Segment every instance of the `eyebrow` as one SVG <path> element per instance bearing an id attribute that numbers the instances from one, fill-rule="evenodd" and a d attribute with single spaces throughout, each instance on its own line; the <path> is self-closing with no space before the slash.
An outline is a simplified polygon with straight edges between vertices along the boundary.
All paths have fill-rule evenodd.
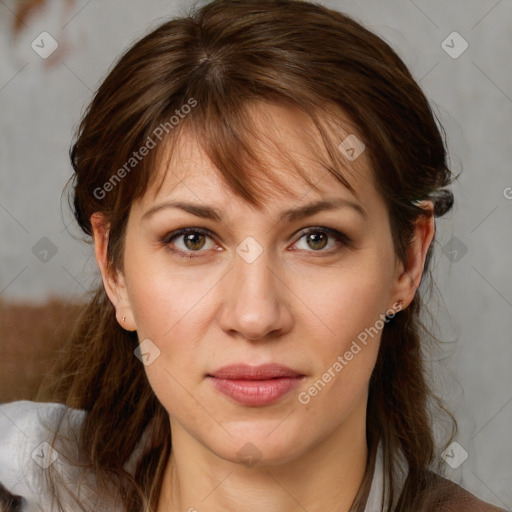
<path id="1" fill-rule="evenodd" d="M 357 212 L 365 219 L 368 217 L 367 211 L 360 204 L 347 199 L 339 198 L 326 199 L 282 211 L 279 217 L 288 222 L 296 221 L 311 216 L 320 211 L 331 210 L 342 208 L 350 208 Z M 144 213 L 141 220 L 146 220 L 160 210 L 169 208 L 180 209 L 201 218 L 209 219 L 220 222 L 222 221 L 222 215 L 220 211 L 214 207 L 182 201 L 170 201 L 154 206 Z"/>

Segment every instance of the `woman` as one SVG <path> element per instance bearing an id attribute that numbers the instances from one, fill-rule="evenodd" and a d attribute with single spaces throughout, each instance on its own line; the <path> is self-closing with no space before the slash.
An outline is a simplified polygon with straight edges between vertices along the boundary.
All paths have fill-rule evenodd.
<path id="1" fill-rule="evenodd" d="M 457 433 L 455 420 L 430 389 L 422 357 L 424 344 L 433 342 L 421 331 L 419 286 L 428 269 L 435 232 L 435 218 L 449 211 L 453 203 L 444 142 L 426 98 L 398 56 L 385 42 L 342 13 L 299 0 L 218 0 L 162 25 L 127 50 L 101 85 L 83 119 L 70 155 L 74 168 L 74 214 L 84 233 L 92 238 L 102 280 L 77 323 L 64 353 L 39 395 L 46 403 L 18 402 L 1 406 L 5 438 L 20 454 L 14 462 L 8 448 L 2 455 L 1 481 L 25 474 L 22 484 L 10 490 L 49 510 L 256 511 L 343 511 L 498 510 L 438 474 L 443 471 L 433 434 L 432 415 L 445 411 L 454 423 L 447 447 Z"/>

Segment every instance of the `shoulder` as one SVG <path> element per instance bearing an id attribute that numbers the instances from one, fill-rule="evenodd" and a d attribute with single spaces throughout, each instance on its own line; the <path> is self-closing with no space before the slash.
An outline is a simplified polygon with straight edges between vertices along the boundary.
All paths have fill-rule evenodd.
<path id="1" fill-rule="evenodd" d="M 52 403 L 41 403 L 24 400 L 0 404 L 0 481 L 2 492 L 9 492 L 13 494 L 23 496 L 28 503 L 33 502 L 40 503 L 42 487 L 44 483 L 44 471 L 58 459 L 59 453 L 50 446 L 54 431 L 63 427 L 66 431 L 70 429 L 76 431 L 84 417 L 84 411 L 70 409 L 62 404 Z"/>
<path id="2" fill-rule="evenodd" d="M 473 494 L 459 485 L 435 473 L 430 471 L 429 476 L 430 483 L 428 487 L 428 491 L 425 494 L 425 510 L 443 512 L 506 512 L 501 508 L 483 501 Z"/>

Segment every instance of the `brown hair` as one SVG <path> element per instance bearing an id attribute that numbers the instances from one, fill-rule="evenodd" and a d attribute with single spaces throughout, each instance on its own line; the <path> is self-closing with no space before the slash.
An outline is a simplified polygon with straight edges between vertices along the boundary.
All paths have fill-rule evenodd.
<path id="1" fill-rule="evenodd" d="M 437 217 L 450 210 L 454 196 L 444 188 L 453 181 L 448 166 L 443 133 L 427 100 L 403 62 L 387 43 L 344 14 L 313 3 L 296 0 L 216 0 L 187 14 L 164 23 L 131 47 L 115 65 L 97 91 L 82 120 L 70 154 L 75 173 L 73 206 L 76 219 L 86 236 L 92 236 L 90 216 L 101 211 L 109 227 L 108 267 L 123 271 L 123 243 L 130 206 L 154 180 L 165 152 L 185 130 L 193 133 L 234 193 L 257 206 L 268 191 L 261 183 L 277 185 L 255 154 L 254 143 L 259 137 L 246 110 L 250 102 L 265 101 L 297 108 L 310 116 L 321 135 L 330 160 L 321 164 L 338 180 L 351 189 L 342 169 L 349 170 L 349 163 L 339 152 L 340 126 L 350 126 L 366 146 L 376 185 L 387 205 L 396 255 L 403 260 L 417 218 L 425 213 L 418 201 L 432 199 Z M 137 333 L 124 331 L 116 320 L 115 311 L 101 283 L 93 293 L 48 381 L 39 396 L 87 411 L 80 433 L 80 447 L 100 489 L 115 491 L 127 510 L 144 510 L 157 505 L 163 474 L 172 447 L 168 415 L 149 385 L 144 369 L 133 353 L 138 344 Z M 370 487 L 378 442 L 383 442 L 389 508 L 396 497 L 397 462 L 401 457 L 408 462 L 409 472 L 397 511 L 415 510 L 414 499 L 428 482 L 429 469 L 439 470 L 433 431 L 434 406 L 451 417 L 453 438 L 457 422 L 432 390 L 425 371 L 424 350 L 435 341 L 420 321 L 421 299 L 418 292 L 411 304 L 384 327 L 377 362 L 371 377 L 367 409 L 368 464 L 364 479 L 350 511 L 362 511 Z M 123 468 L 145 431 L 151 434 L 132 478 Z M 135 156 L 143 146 L 150 147 L 152 142 L 157 146 L 142 159 Z M 433 245 L 428 250 L 424 276 L 428 271 Z"/>

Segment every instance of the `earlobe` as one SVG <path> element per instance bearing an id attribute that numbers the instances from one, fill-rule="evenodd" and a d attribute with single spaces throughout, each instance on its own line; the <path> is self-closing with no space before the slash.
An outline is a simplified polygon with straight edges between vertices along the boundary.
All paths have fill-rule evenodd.
<path id="1" fill-rule="evenodd" d="M 404 310 L 413 300 L 422 278 L 427 252 L 433 240 L 435 232 L 435 225 L 433 207 L 432 201 L 424 201 L 419 205 L 427 212 L 418 218 L 415 224 L 412 240 L 406 251 L 406 261 L 398 265 L 399 270 L 395 287 L 394 296 L 400 298 L 404 304 Z"/>
<path id="2" fill-rule="evenodd" d="M 119 324 L 125 329 L 129 331 L 135 331 L 136 327 L 128 297 L 124 277 L 121 273 L 117 272 L 114 276 L 112 269 L 108 267 L 107 255 L 109 228 L 104 216 L 100 212 L 96 212 L 91 215 L 91 224 L 93 231 L 95 257 L 100 270 L 105 290 L 116 311 L 116 317 Z"/>

